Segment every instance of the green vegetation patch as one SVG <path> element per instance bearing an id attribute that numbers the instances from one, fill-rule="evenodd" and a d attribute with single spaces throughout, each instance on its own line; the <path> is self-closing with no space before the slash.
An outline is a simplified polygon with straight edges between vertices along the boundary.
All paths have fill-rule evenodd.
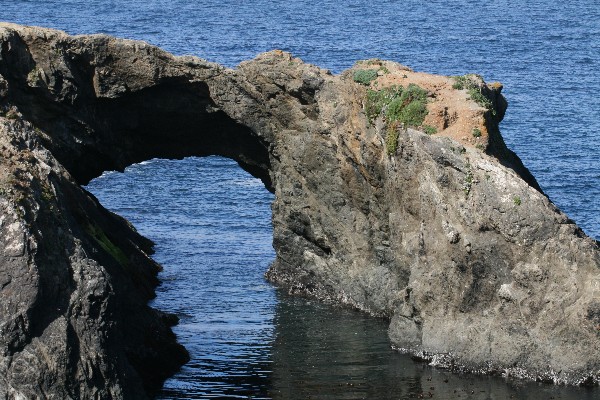
<path id="1" fill-rule="evenodd" d="M 365 111 L 370 123 L 372 123 L 393 100 L 401 96 L 404 87 L 395 85 L 379 90 L 368 90 L 365 105 Z"/>
<path id="2" fill-rule="evenodd" d="M 492 115 L 496 115 L 496 111 L 493 106 L 492 102 L 482 93 L 480 88 L 472 88 L 468 90 L 468 91 L 470 99 L 474 101 L 481 106 L 489 110 L 492 114 Z"/>
<path id="3" fill-rule="evenodd" d="M 454 79 L 453 89 L 460 90 L 462 90 L 469 87 L 474 84 L 473 83 L 469 76 L 470 75 L 465 75 L 461 76 L 453 76 L 452 79 Z"/>
<path id="4" fill-rule="evenodd" d="M 421 126 L 427 113 L 427 92 L 420 87 L 414 84 L 410 84 L 406 89 L 401 86 L 393 86 L 379 90 L 369 90 L 367 94 L 367 98 L 365 106 L 367 116 L 371 122 L 382 113 L 383 113 L 388 123 L 394 122 L 398 121 L 406 126 L 417 127 Z"/>
<path id="5" fill-rule="evenodd" d="M 515 196 L 514 198 L 513 196 L 513 201 L 516 206 L 520 206 L 522 203 L 522 201 L 520 197 L 519 196 Z"/>
<path id="6" fill-rule="evenodd" d="M 372 81 L 376 79 L 378 75 L 376 70 L 372 69 L 359 69 L 355 71 L 354 70 L 353 79 L 354 81 L 360 84 L 368 86 Z"/>
<path id="7" fill-rule="evenodd" d="M 453 88 L 457 90 L 467 89 L 470 99 L 474 101 L 479 105 L 489 110 L 493 114 L 491 115 L 496 115 L 496 112 L 490 99 L 489 99 L 482 93 L 482 89 L 480 85 L 476 80 L 483 79 L 480 75 L 472 74 L 469 74 L 461 76 L 453 76 L 454 81 Z"/>
<path id="8" fill-rule="evenodd" d="M 482 136 L 482 133 L 480 129 L 476 128 L 474 128 L 472 132 L 472 136 L 476 138 L 478 138 Z"/>
<path id="9" fill-rule="evenodd" d="M 392 123 L 387 127 L 386 134 L 386 148 L 387 154 L 391 156 L 391 155 L 395 154 L 397 149 L 399 136 L 399 128 L 398 123 Z"/>
<path id="10" fill-rule="evenodd" d="M 421 127 L 425 118 L 428 113 L 427 108 L 427 91 L 415 84 L 411 84 L 405 88 L 401 86 L 392 86 L 378 90 L 368 90 L 365 104 L 365 112 L 370 123 L 372 123 L 378 116 L 383 115 L 388 126 L 386 133 L 386 148 L 389 155 L 394 154 L 396 150 L 400 126 L 409 127 Z M 434 127 L 428 126 L 423 129 L 428 134 L 435 134 L 437 131 Z"/>
<path id="11" fill-rule="evenodd" d="M 430 125 L 424 125 L 423 127 L 423 131 L 428 135 L 432 135 L 437 133 L 437 128 L 434 127 Z"/>
<path id="12" fill-rule="evenodd" d="M 427 101 L 427 92 L 420 87 L 414 84 L 410 84 L 407 88 L 403 90 L 400 96 L 393 99 L 389 104 L 385 112 L 386 118 L 391 122 L 398 121 L 408 126 L 418 127 L 422 125 L 424 119 L 428 112 L 426 107 Z"/>

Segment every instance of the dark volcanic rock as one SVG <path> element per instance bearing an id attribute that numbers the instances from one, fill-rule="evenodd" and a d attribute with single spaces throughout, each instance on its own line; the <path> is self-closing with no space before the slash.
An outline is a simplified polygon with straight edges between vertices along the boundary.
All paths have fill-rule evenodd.
<path id="1" fill-rule="evenodd" d="M 600 378 L 600 255 L 597 242 L 589 238 L 547 199 L 517 157 L 505 147 L 497 127 L 506 107 L 500 85 L 475 82 L 492 106 L 484 108 L 469 98 L 466 90 L 452 89 L 452 78 L 416 73 L 394 63 L 374 61 L 355 68 L 377 69 L 381 74 L 370 86 L 417 83 L 429 92 L 427 124 L 439 130 L 434 136 L 398 126 L 398 147 L 388 155 L 385 144 L 386 121 L 380 116 L 370 124 L 364 112 L 366 88 L 352 81 L 352 71 L 336 76 L 275 50 L 230 70 L 194 57 L 176 57 L 144 43 L 102 36 L 70 36 L 58 31 L 0 23 L 0 225 L 2 253 L 0 257 L 0 398 L 147 398 L 188 358 L 169 328 L 177 319 L 146 306 L 154 294 L 159 268 L 150 258 L 152 243 L 135 232 L 128 222 L 104 209 L 94 197 L 79 187 L 106 170 L 121 170 L 131 164 L 155 157 L 176 158 L 217 154 L 232 158 L 276 193 L 273 208 L 274 244 L 277 257 L 266 276 L 295 292 L 349 305 L 390 319 L 390 337 L 395 346 L 438 364 L 462 370 L 494 372 L 564 383 L 597 383 Z"/>

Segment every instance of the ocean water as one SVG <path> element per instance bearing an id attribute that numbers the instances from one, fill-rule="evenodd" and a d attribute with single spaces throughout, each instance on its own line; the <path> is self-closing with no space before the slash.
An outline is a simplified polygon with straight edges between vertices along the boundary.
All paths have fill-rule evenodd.
<path id="1" fill-rule="evenodd" d="M 479 73 L 488 81 L 502 81 L 509 106 L 501 131 L 509 147 L 520 156 L 550 198 L 591 236 L 600 240 L 600 3 L 595 0 L 552 1 L 548 0 L 497 0 L 493 2 L 417 0 L 367 2 L 363 0 L 309 2 L 305 0 L 270 1 L 98 0 L 83 1 L 65 0 L 0 0 L 0 20 L 62 29 L 72 34 L 101 33 L 148 41 L 176 54 L 191 54 L 232 67 L 262 51 L 280 48 L 337 74 L 359 59 L 375 57 L 397 61 L 417 70 L 448 75 Z M 130 167 L 125 174 L 107 173 L 88 186 L 106 207 L 130 219 L 139 230 L 157 243 L 155 258 L 166 267 L 154 306 L 179 314 L 182 322 L 175 329 L 181 342 L 189 349 L 193 360 L 165 385 L 161 398 L 413 398 L 430 393 L 436 398 L 506 399 L 561 399 L 600 398 L 600 392 L 508 381 L 497 378 L 452 375 L 424 366 L 389 350 L 384 324 L 353 311 L 332 309 L 302 299 L 290 298 L 265 282 L 262 276 L 274 256 L 271 246 L 270 194 L 255 180 L 229 160 L 211 157 L 202 159 L 154 160 Z"/>

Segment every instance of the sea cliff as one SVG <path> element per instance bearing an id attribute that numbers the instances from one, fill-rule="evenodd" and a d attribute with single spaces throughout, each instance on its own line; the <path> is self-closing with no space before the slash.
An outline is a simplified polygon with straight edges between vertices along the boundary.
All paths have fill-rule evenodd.
<path id="1" fill-rule="evenodd" d="M 500 83 L 485 83 L 479 76 L 446 77 L 415 72 L 399 64 L 378 60 L 363 61 L 338 76 L 274 50 L 231 69 L 193 57 L 178 57 L 142 42 L 117 39 L 104 35 L 72 36 L 53 30 L 0 23 L 0 227 L 2 250 L 0 261 L 0 398 L 147 398 L 188 358 L 170 330 L 177 318 L 149 307 L 160 268 L 150 257 L 153 245 L 125 220 L 106 210 L 80 186 L 107 170 L 117 170 L 154 157 L 177 158 L 218 154 L 235 160 L 276 195 L 272 208 L 276 258 L 267 273 L 268 279 L 297 293 L 345 304 L 390 320 L 389 336 L 395 347 L 451 369 L 503 374 L 558 383 L 597 384 L 600 379 L 600 256 L 599 243 L 588 237 L 544 195 L 533 176 L 503 142 L 498 126 L 507 108 Z"/>

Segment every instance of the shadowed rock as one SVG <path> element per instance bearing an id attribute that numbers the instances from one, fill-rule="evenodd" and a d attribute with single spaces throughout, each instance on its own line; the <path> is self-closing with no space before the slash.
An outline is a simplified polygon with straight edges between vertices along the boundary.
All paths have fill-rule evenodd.
<path id="1" fill-rule="evenodd" d="M 148 307 L 161 268 L 149 258 L 153 243 L 139 235 L 128 222 L 106 210 L 80 186 L 107 170 L 123 170 L 126 166 L 152 158 L 220 155 L 234 159 L 276 195 L 272 208 L 276 257 L 266 277 L 294 292 L 349 305 L 390 320 L 389 336 L 395 346 L 443 366 L 573 384 L 597 384 L 600 377 L 600 255 L 597 242 L 589 238 L 548 200 L 519 159 L 504 144 L 497 127 L 506 107 L 500 85 L 471 81 L 488 102 L 482 107 L 464 89 L 453 88 L 453 78 L 416 73 L 398 64 L 373 59 L 337 76 L 276 50 L 230 69 L 193 57 L 176 57 L 148 44 L 100 35 L 70 36 L 58 31 L 0 23 L 0 244 L 0 398 L 145 398 L 153 395 L 167 378 L 188 359 L 169 328 L 178 319 Z M 367 90 L 414 83 L 428 91 L 426 124 L 438 130 L 433 136 L 402 125 L 393 126 L 383 113 L 370 120 L 365 114 Z M 352 80 L 356 69 L 374 69 L 379 73 L 368 88 Z M 399 135 L 392 152 L 384 144 L 391 128 Z"/>

